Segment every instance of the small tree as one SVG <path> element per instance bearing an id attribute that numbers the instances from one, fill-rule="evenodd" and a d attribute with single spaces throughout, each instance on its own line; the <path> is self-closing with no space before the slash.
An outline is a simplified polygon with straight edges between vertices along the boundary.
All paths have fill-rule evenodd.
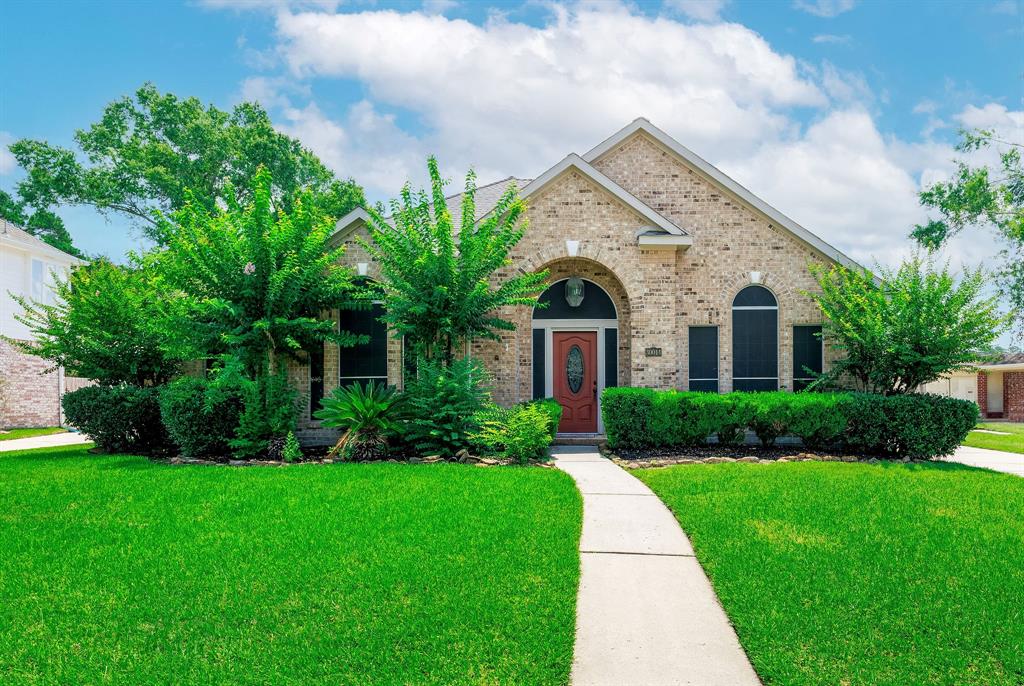
<path id="1" fill-rule="evenodd" d="M 447 367 L 454 360 L 456 347 L 475 337 L 498 338 L 497 331 L 514 329 L 514 324 L 498 315 L 499 308 L 518 305 L 533 306 L 546 284 L 547 272 L 499 276 L 497 271 L 510 264 L 509 254 L 526 232 L 525 204 L 511 185 L 488 215 L 477 223 L 475 219 L 475 173 L 467 173 L 461 209 L 461 222 L 458 235 L 445 201 L 444 186 L 435 157 L 427 160 L 432 189 L 430 195 L 423 191 L 414 194 L 408 185 L 403 188 L 400 200 L 391 201 L 391 217 L 384 217 L 380 211 L 371 209 L 370 241 L 363 244 L 379 264 L 384 278 L 381 285 L 386 312 L 384 319 L 398 336 L 404 336 L 418 359 L 437 360 Z"/>
<path id="2" fill-rule="evenodd" d="M 815 384 L 842 383 L 844 379 L 852 379 L 860 390 L 889 394 L 907 393 L 946 374 L 968 368 L 979 359 L 979 351 L 989 347 L 1008 325 L 1009 317 L 999 313 L 996 298 L 982 296 L 984 281 L 980 270 L 965 273 L 958 284 L 946 267 L 936 269 L 931 260 L 914 257 L 895 270 L 880 269 L 880 281 L 868 270 L 860 271 L 835 266 L 828 270 L 816 264 L 810 267 L 821 289 L 821 293 L 808 293 L 818 304 L 825 316 L 823 335 L 830 345 L 842 355 Z"/>
<path id="3" fill-rule="evenodd" d="M 124 384 L 143 386 L 162 384 L 178 372 L 179 365 L 168 350 L 160 323 L 173 304 L 161 291 L 152 273 L 139 267 L 123 267 L 101 259 L 74 269 L 67 280 L 58 280 L 55 286 L 56 302 L 52 304 L 34 302 L 19 296 L 13 298 L 24 310 L 14 318 L 28 326 L 34 340 L 26 341 L 7 339 L 9 343 L 28 353 L 53 362 L 55 368 L 62 365 L 70 375 L 85 377 L 106 385 Z"/>

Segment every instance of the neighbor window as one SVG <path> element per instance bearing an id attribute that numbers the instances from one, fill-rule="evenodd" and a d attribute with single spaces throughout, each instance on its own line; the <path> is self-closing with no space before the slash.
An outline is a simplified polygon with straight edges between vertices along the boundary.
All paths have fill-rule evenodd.
<path id="1" fill-rule="evenodd" d="M 740 291 L 734 299 L 732 316 L 733 326 L 732 340 L 733 344 L 733 389 L 741 391 L 767 391 L 778 390 L 778 306 L 775 296 L 766 288 L 752 284 Z"/>
<path id="2" fill-rule="evenodd" d="M 34 259 L 31 262 L 31 299 L 37 302 L 44 302 L 45 292 L 45 275 L 44 262 Z"/>
<path id="3" fill-rule="evenodd" d="M 689 343 L 689 391 L 719 392 L 718 366 L 718 328 L 713 326 L 691 326 L 688 331 Z"/>
<path id="4" fill-rule="evenodd" d="M 793 327 L 793 391 L 805 389 L 823 370 L 823 346 L 821 336 L 822 327 L 818 325 L 799 325 Z"/>

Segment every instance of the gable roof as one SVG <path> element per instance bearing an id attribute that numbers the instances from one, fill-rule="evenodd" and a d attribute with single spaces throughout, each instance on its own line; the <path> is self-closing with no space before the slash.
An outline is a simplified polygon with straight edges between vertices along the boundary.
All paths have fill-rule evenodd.
<path id="1" fill-rule="evenodd" d="M 861 265 L 766 202 L 698 155 L 684 146 L 645 118 L 641 116 L 584 154 L 582 158 L 588 162 L 593 162 L 635 134 L 642 131 L 683 160 L 687 165 L 696 170 L 711 181 L 731 193 L 801 241 L 817 250 L 833 260 L 849 268 L 864 269 Z"/>
<path id="2" fill-rule="evenodd" d="M 0 217 L 0 241 L 21 250 L 44 255 L 74 264 L 82 264 L 84 261 L 59 249 L 54 247 L 14 224 Z"/>

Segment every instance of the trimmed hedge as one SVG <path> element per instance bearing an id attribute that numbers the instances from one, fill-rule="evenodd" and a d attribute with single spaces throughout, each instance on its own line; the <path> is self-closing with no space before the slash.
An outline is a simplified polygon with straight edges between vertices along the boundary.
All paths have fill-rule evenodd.
<path id="1" fill-rule="evenodd" d="M 797 393 L 781 392 L 717 394 L 619 387 L 606 389 L 602 396 L 602 417 L 610 446 L 614 448 L 640 448 L 702 445 L 713 435 L 723 444 L 741 444 L 748 428 L 754 431 L 764 446 L 771 446 L 780 435 L 798 436 L 808 448 L 916 458 L 929 458 L 949 454 L 959 445 L 978 419 L 978 407 L 969 401 L 924 394 L 887 396 L 853 393 Z"/>
<path id="2" fill-rule="evenodd" d="M 231 453 L 229 442 L 235 435 L 242 407 L 240 390 L 231 393 L 211 392 L 209 381 L 203 377 L 183 376 L 161 388 L 159 400 L 162 421 L 172 439 L 181 449 L 182 454 L 189 457 L 225 456 Z"/>
<path id="3" fill-rule="evenodd" d="M 150 454 L 163 452 L 172 448 L 172 443 L 161 421 L 158 387 L 112 386 L 89 386 L 64 394 L 62 404 L 68 423 L 77 428 L 95 442 L 99 448 L 109 453 L 131 453 Z"/>

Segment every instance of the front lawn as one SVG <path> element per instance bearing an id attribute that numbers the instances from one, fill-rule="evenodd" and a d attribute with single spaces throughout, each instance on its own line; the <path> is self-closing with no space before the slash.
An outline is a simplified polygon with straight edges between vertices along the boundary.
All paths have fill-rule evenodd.
<path id="1" fill-rule="evenodd" d="M 71 683 L 506 684 L 566 684 L 572 656 L 582 500 L 569 477 L 553 469 L 483 468 L 453 464 L 419 465 L 392 464 L 231 468 L 158 465 L 137 457 L 89 455 L 81 446 L 0 454 L 0 682 L 27 684 Z"/>
<path id="2" fill-rule="evenodd" d="M 1024 423 L 991 422 L 989 423 L 979 423 L 976 428 L 985 430 L 981 432 L 975 430 L 970 432 L 963 442 L 964 445 L 981 448 L 1019 453 L 1024 453 Z M 997 434 L 985 432 L 986 431 L 1001 432 Z"/>
<path id="3" fill-rule="evenodd" d="M 1024 479 L 955 465 L 807 463 L 766 465 L 733 464 L 685 466 L 635 472 L 670 506 L 689 536 L 755 668 L 766 684 L 806 685 L 959 684 L 1020 686 L 1024 677 Z"/>
<path id="4" fill-rule="evenodd" d="M 13 429 L 0 432 L 0 441 L 9 440 L 13 440 L 68 432 L 66 428 L 60 427 L 44 427 L 42 428 L 35 428 Z"/>

